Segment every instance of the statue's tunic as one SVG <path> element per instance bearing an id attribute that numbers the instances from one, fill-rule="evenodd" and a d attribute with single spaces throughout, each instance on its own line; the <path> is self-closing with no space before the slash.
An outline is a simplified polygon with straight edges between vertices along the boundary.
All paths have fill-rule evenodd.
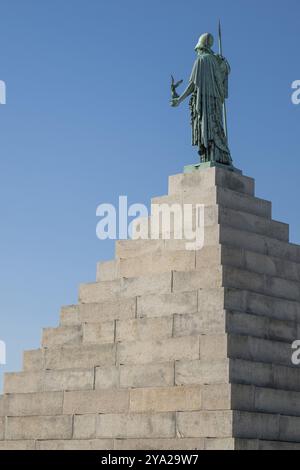
<path id="1" fill-rule="evenodd" d="M 190 80 L 194 85 L 194 91 L 192 95 L 190 103 L 192 124 L 192 144 L 199 147 L 202 161 L 213 161 L 225 164 L 231 164 L 231 159 L 230 152 L 224 130 L 223 115 L 223 105 L 225 100 L 228 96 L 228 76 L 230 72 L 230 67 L 227 61 L 223 57 L 216 55 L 209 49 L 205 49 L 198 55 L 193 68 Z"/>

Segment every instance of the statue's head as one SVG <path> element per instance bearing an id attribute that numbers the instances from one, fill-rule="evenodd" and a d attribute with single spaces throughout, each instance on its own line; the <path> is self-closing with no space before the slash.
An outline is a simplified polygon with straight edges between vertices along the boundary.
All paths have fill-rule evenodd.
<path id="1" fill-rule="evenodd" d="M 209 33 L 205 33 L 201 35 L 195 49 L 198 53 L 199 50 L 211 49 L 214 43 L 214 38 L 212 34 Z"/>

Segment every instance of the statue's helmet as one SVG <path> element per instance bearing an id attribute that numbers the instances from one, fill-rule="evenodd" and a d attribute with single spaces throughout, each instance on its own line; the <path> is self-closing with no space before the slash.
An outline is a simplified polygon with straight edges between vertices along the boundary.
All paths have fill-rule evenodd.
<path id="1" fill-rule="evenodd" d="M 195 48 L 196 52 L 199 49 L 212 48 L 212 47 L 214 43 L 214 38 L 212 34 L 210 33 L 205 33 L 201 35 L 197 44 Z"/>

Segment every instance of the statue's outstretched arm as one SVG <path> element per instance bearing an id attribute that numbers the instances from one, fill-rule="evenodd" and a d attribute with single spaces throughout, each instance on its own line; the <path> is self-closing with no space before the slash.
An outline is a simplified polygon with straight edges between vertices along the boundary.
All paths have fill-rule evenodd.
<path id="1" fill-rule="evenodd" d="M 179 104 L 183 102 L 186 98 L 192 94 L 195 88 L 194 83 L 192 82 L 190 82 L 188 86 L 181 96 L 178 98 Z"/>
<path id="2" fill-rule="evenodd" d="M 179 106 L 186 98 L 192 94 L 195 88 L 195 86 L 193 82 L 190 82 L 188 86 L 181 96 L 179 98 L 175 98 L 171 101 L 171 105 L 174 107 Z"/>

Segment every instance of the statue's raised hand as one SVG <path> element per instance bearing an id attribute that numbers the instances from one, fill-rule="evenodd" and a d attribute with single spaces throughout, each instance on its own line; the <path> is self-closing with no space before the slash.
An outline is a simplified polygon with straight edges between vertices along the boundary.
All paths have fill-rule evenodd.
<path id="1" fill-rule="evenodd" d="M 178 107 L 180 103 L 180 99 L 178 98 L 173 98 L 170 103 L 171 103 L 171 106 L 174 107 Z"/>

